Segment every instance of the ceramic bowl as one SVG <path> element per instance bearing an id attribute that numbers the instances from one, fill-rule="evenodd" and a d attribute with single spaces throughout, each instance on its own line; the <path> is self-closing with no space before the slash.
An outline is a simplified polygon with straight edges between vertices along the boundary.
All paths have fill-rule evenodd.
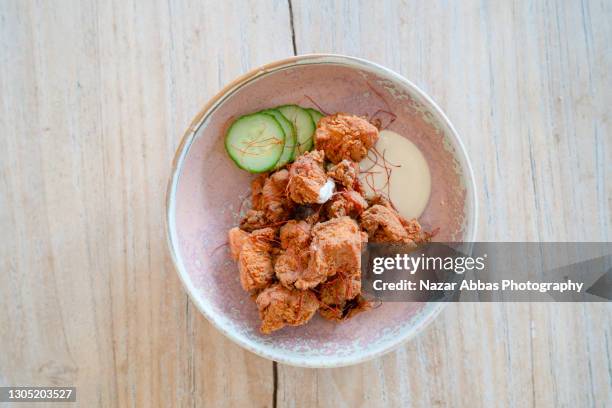
<path id="1" fill-rule="evenodd" d="M 169 247 L 177 271 L 193 302 L 209 321 L 236 343 L 261 356 L 291 365 L 313 367 L 333 367 L 357 363 L 382 355 L 418 333 L 439 314 L 443 303 L 388 303 L 340 324 L 329 322 L 317 315 L 305 326 L 287 327 L 268 336 L 259 332 L 260 321 L 255 304 L 240 286 L 237 265 L 230 257 L 226 245 L 227 231 L 239 222 L 240 216 L 246 209 L 252 175 L 236 167 L 224 150 L 223 137 L 228 124 L 241 115 L 282 104 L 298 104 L 329 112 L 341 111 L 380 119 L 383 125 L 395 115 L 396 119 L 388 128 L 406 136 L 422 150 L 429 164 L 432 178 L 432 195 L 420 221 L 427 228 L 441 227 L 437 241 L 472 241 L 475 235 L 477 207 L 473 177 L 468 157 L 457 133 L 445 115 L 425 93 L 403 77 L 377 64 L 353 57 L 320 54 L 293 57 L 258 68 L 235 80 L 210 100 L 189 126 L 177 151 L 167 192 L 167 227 Z"/>

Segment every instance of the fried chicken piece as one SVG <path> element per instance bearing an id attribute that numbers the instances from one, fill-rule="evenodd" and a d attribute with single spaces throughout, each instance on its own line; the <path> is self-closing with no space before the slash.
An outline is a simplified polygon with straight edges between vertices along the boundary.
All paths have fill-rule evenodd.
<path id="1" fill-rule="evenodd" d="M 246 215 L 243 218 L 240 223 L 240 228 L 248 232 L 251 232 L 258 229 L 265 228 L 268 223 L 266 216 L 264 211 L 252 209 L 247 211 Z"/>
<path id="2" fill-rule="evenodd" d="M 390 208 L 379 204 L 375 204 L 366 210 L 361 216 L 361 226 L 368 234 L 370 242 L 408 243 L 412 242 L 407 232 L 401 222 L 396 212 Z"/>
<path id="3" fill-rule="evenodd" d="M 345 216 L 359 217 L 368 206 L 368 203 L 358 192 L 350 190 L 352 191 L 343 191 L 340 193 L 335 195 L 326 205 L 326 211 L 329 218 L 333 218 Z"/>
<path id="4" fill-rule="evenodd" d="M 311 226 L 307 222 L 291 220 L 281 228 L 280 233 L 282 253 L 277 257 L 274 267 L 276 276 L 283 285 L 288 288 L 294 288 L 294 284 L 304 273 L 308 266 L 310 254 L 309 247 Z"/>
<path id="5" fill-rule="evenodd" d="M 299 289 L 307 289 L 312 288 L 323 282 L 329 277 L 341 272 L 350 275 L 361 269 L 361 256 L 362 236 L 356 222 L 348 217 L 339 217 L 325 222 L 316 224 L 312 229 L 312 240 L 310 246 L 311 254 L 307 270 L 294 284 Z"/>
<path id="6" fill-rule="evenodd" d="M 319 291 L 319 297 L 321 304 L 320 312 L 325 318 L 339 321 L 347 317 L 350 308 L 347 306 L 351 300 L 359 296 L 361 292 L 361 269 L 355 269 L 347 272 L 339 271 L 334 277 L 329 279 L 318 287 Z"/>
<path id="7" fill-rule="evenodd" d="M 304 247 L 308 245 L 310 239 L 311 225 L 304 221 L 291 220 L 280 228 L 280 236 L 281 246 L 283 249 L 287 249 L 291 247 Z"/>
<path id="8" fill-rule="evenodd" d="M 361 227 L 367 232 L 371 242 L 379 242 L 398 243 L 415 244 L 414 233 L 409 233 L 402 221 L 402 217 L 393 209 L 379 204 L 375 204 L 366 210 L 361 216 Z M 404 218 L 403 222 L 408 222 Z"/>
<path id="9" fill-rule="evenodd" d="M 377 194 L 372 197 L 368 199 L 369 205 L 372 206 L 376 204 L 378 204 L 393 210 L 393 211 L 397 212 L 397 211 L 389 199 L 382 195 L 378 194 Z"/>
<path id="10" fill-rule="evenodd" d="M 343 305 L 348 300 L 353 298 L 361 293 L 361 271 L 358 270 L 349 275 L 343 273 L 339 273 L 329 280 L 320 285 L 320 300 L 327 305 Z"/>
<path id="11" fill-rule="evenodd" d="M 421 226 L 419 222 L 415 219 L 408 220 L 400 216 L 399 218 L 407 233 L 409 238 L 414 242 L 418 244 L 429 242 L 435 233 L 433 234 L 423 231 Z"/>
<path id="12" fill-rule="evenodd" d="M 359 167 L 358 163 L 350 160 L 345 159 L 338 163 L 339 164 L 334 165 L 327 171 L 327 175 L 335 180 L 349 190 L 353 190 L 355 186 L 359 172 Z"/>
<path id="13" fill-rule="evenodd" d="M 364 312 L 372 309 L 372 302 L 368 300 L 361 295 L 358 296 L 345 304 L 345 315 L 344 320 L 349 319 L 362 312 Z"/>
<path id="14" fill-rule="evenodd" d="M 330 306 L 322 303 L 320 304 L 319 313 L 320 315 L 327 320 L 336 321 L 334 322 L 339 322 L 343 321 L 344 308 L 340 306 Z"/>
<path id="15" fill-rule="evenodd" d="M 257 210 L 263 210 L 263 188 L 265 183 L 267 179 L 267 174 L 261 174 L 251 181 L 251 186 L 252 194 L 251 192 L 252 202 L 252 209 Z"/>
<path id="16" fill-rule="evenodd" d="M 287 186 L 289 179 L 289 173 L 286 169 L 282 169 L 273 173 L 266 179 L 262 188 L 261 199 L 261 208 L 265 211 L 265 215 L 268 221 L 272 223 L 288 219 L 294 205 L 287 197 L 286 192 Z"/>
<path id="17" fill-rule="evenodd" d="M 273 228 L 266 228 L 255 230 L 244 239 L 239 255 L 239 261 L 240 281 L 244 290 L 249 291 L 256 289 L 262 289 L 268 286 L 272 282 L 274 275 L 272 256 L 272 241 L 274 240 L 275 232 Z"/>
<path id="18" fill-rule="evenodd" d="M 330 198 L 335 186 L 334 182 L 328 178 L 323 168 L 324 154 L 322 151 L 312 151 L 299 156 L 291 166 L 289 172 L 289 178 L 288 187 L 289 197 L 295 202 L 300 204 L 323 203 Z"/>
<path id="19" fill-rule="evenodd" d="M 280 283 L 287 288 L 295 288 L 295 282 L 301 279 L 306 272 L 308 266 L 310 254 L 308 250 L 302 251 L 290 249 L 282 252 L 277 258 L 274 265 L 274 272 Z"/>
<path id="20" fill-rule="evenodd" d="M 349 319 L 362 312 L 372 309 L 372 303 L 359 294 L 358 296 L 346 302 L 342 305 L 335 305 L 329 306 L 322 303 L 319 309 L 319 314 L 326 319 L 339 322 Z"/>
<path id="21" fill-rule="evenodd" d="M 311 225 L 313 225 L 320 221 L 321 217 L 322 205 L 315 204 L 317 205 L 301 205 L 297 206 L 294 215 L 297 220 L 302 220 L 306 222 Z"/>
<path id="22" fill-rule="evenodd" d="M 320 212 L 321 211 L 316 211 L 305 219 L 305 221 L 311 225 L 315 225 L 317 223 L 322 222 L 322 218 Z"/>
<path id="23" fill-rule="evenodd" d="M 267 334 L 280 329 L 286 325 L 295 326 L 303 325 L 309 321 L 319 307 L 319 303 L 313 292 L 309 291 L 301 291 L 288 289 L 279 284 L 275 284 L 262 291 L 257 297 L 256 302 L 262 322 L 260 329 L 262 333 Z"/>
<path id="24" fill-rule="evenodd" d="M 370 199 L 369 202 L 371 206 L 378 204 L 387 208 L 395 214 L 406 231 L 409 239 L 418 244 L 429 242 L 436 232 L 432 233 L 424 231 L 418 221 L 415 219 L 408 220 L 399 214 L 389 199 L 381 195 L 377 195 Z"/>
<path id="25" fill-rule="evenodd" d="M 228 239 L 230 250 L 231 258 L 238 261 L 239 255 L 245 240 L 249 237 L 249 233 L 237 227 L 234 227 L 228 231 Z"/>
<path id="26" fill-rule="evenodd" d="M 315 148 L 324 151 L 325 155 L 332 163 L 336 164 L 345 159 L 359 162 L 367 155 L 367 151 L 375 144 L 379 136 L 379 132 L 377 128 L 366 120 L 357 116 L 350 115 L 342 113 L 337 114 L 321 118 L 319 122 L 314 136 Z"/>

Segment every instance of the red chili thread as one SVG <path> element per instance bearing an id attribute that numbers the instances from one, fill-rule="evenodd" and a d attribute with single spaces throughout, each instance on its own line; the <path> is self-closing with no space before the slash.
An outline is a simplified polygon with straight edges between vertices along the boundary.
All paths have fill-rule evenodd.
<path id="1" fill-rule="evenodd" d="M 323 109 L 315 100 L 308 95 L 304 95 L 304 97 L 311 101 L 318 109 L 318 110 L 326 116 L 327 116 L 331 115 Z"/>

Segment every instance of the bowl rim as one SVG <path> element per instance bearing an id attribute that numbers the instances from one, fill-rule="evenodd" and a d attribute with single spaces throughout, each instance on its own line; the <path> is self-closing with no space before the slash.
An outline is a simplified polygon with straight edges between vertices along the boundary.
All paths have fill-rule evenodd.
<path id="1" fill-rule="evenodd" d="M 175 202 L 177 189 L 184 162 L 200 128 L 207 118 L 231 91 L 236 90 L 257 77 L 294 66 L 321 63 L 333 63 L 366 68 L 376 73 L 399 83 L 421 98 L 450 132 L 445 136 L 453 139 L 456 155 L 462 159 L 461 164 L 465 171 L 464 180 L 466 190 L 473 205 L 468 210 L 465 218 L 471 220 L 470 224 L 466 223 L 468 242 L 474 242 L 478 224 L 478 204 L 475 180 L 471 163 L 464 144 L 454 126 L 439 106 L 422 90 L 408 79 L 386 67 L 362 58 L 340 54 L 322 53 L 313 53 L 293 56 L 268 63 L 253 69 L 231 81 L 213 96 L 208 101 L 196 115 L 184 133 L 173 157 L 171 171 L 166 190 L 165 229 L 167 245 L 171 255 L 173 265 L 189 297 L 196 307 L 213 326 L 236 344 L 262 357 L 288 365 L 312 368 L 326 368 L 347 366 L 367 361 L 383 355 L 397 348 L 423 331 L 439 314 L 449 304 L 445 302 L 427 302 L 416 317 L 417 321 L 401 335 L 373 351 L 369 352 L 365 348 L 361 353 L 337 357 L 330 356 L 314 359 L 300 356 L 294 357 L 287 354 L 264 350 L 261 345 L 252 344 L 247 340 L 235 335 L 229 327 L 224 327 L 214 314 L 209 311 L 200 296 L 196 296 L 197 291 L 182 262 L 175 231 Z"/>

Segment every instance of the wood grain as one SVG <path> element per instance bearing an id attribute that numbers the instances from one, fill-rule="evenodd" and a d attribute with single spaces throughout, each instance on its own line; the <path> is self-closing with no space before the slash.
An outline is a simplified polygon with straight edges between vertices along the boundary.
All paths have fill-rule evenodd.
<path id="1" fill-rule="evenodd" d="M 0 384 L 76 385 L 81 406 L 271 406 L 273 394 L 272 363 L 242 350 L 217 332 L 191 305 L 174 271 L 166 249 L 163 217 L 165 188 L 172 156 L 185 127 L 204 102 L 233 77 L 257 65 L 292 54 L 287 2 L 143 2 L 121 1 L 2 2 L 0 6 L 0 133 L 1 165 L 0 214 L 2 229 L 0 292 Z M 264 37 L 275 47 L 260 46 Z M 257 8 L 259 16 L 244 12 Z"/>
<path id="2" fill-rule="evenodd" d="M 1 1 L 0 5 L 0 263 L 0 385 L 76 385 L 79 406 L 580 406 L 612 406 L 612 310 L 609 304 L 451 304 L 425 332 L 393 353 L 368 363 L 332 370 L 307 370 L 279 365 L 276 389 L 272 363 L 242 350 L 216 331 L 191 305 L 171 265 L 164 238 L 163 199 L 170 162 L 185 126 L 208 98 L 236 76 L 268 61 L 297 53 L 334 52 L 369 58 L 403 74 L 431 95 L 454 122 L 473 160 L 481 206 L 479 236 L 481 240 L 610 241 L 612 233 L 612 146 L 608 107 L 612 105 L 610 89 L 612 6 L 602 1 L 465 2 L 281 1 L 77 1 Z"/>
<path id="3" fill-rule="evenodd" d="M 433 97 L 455 125 L 466 144 L 473 163 L 481 205 L 478 239 L 492 241 L 609 241 L 612 230 L 612 151 L 608 107 L 612 101 L 608 71 L 612 63 L 609 45 L 611 8 L 608 4 L 593 2 L 398 2 L 338 1 L 321 3 L 314 7 L 311 1 L 292 1 L 297 53 L 332 52 L 363 57 L 378 62 L 406 76 Z M 310 406 L 313 401 L 332 406 L 612 406 L 611 347 L 612 325 L 610 304 L 452 304 L 424 334 L 391 355 L 364 365 L 334 370 L 311 370 L 307 374 L 294 368 L 279 366 L 280 406 Z"/>

